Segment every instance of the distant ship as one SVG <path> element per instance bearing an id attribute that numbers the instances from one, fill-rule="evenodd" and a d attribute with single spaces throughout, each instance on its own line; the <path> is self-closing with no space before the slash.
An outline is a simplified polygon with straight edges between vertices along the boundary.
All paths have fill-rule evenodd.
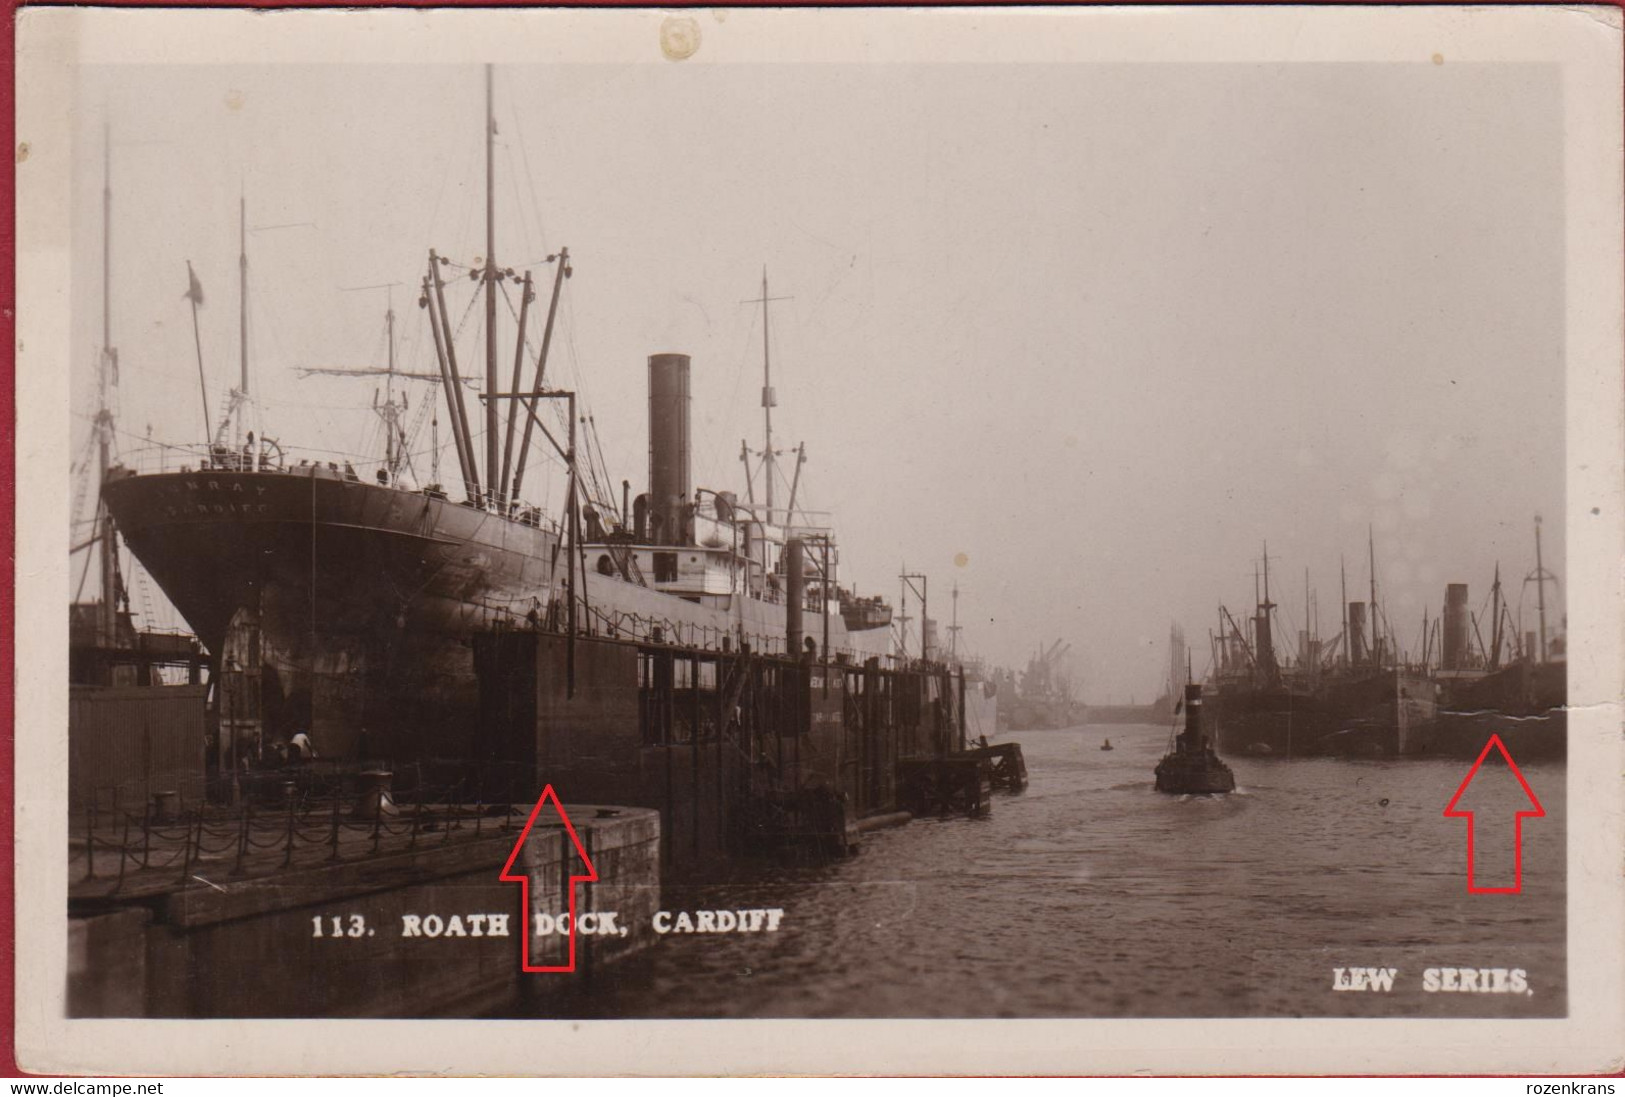
<path id="1" fill-rule="evenodd" d="M 1263 591 L 1251 621 L 1251 641 L 1226 611 L 1222 611 L 1225 629 L 1216 660 L 1214 711 L 1218 744 L 1226 753 L 1287 758 L 1314 755 L 1392 755 L 1420 753 L 1427 748 L 1436 710 L 1435 685 L 1426 671 L 1399 665 L 1380 633 L 1374 578 L 1370 603 L 1347 602 L 1342 655 L 1330 662 L 1318 642 L 1305 638 L 1297 664 L 1284 667 L 1275 650 L 1267 552 L 1262 573 Z M 1370 638 L 1366 633 L 1368 603 L 1371 608 Z"/>
<path id="2" fill-rule="evenodd" d="M 1054 643 L 1041 649 L 1029 660 L 1026 670 L 1021 674 L 1018 687 L 1003 713 L 1010 730 L 1052 730 L 1076 726 L 1085 722 L 1085 706 L 1073 699 L 1071 683 L 1059 665 L 1072 646 L 1058 638 Z"/>
<path id="3" fill-rule="evenodd" d="M 70 560 L 83 554 L 75 597 L 69 606 L 68 782 L 70 811 L 144 805 L 160 791 L 194 800 L 204 795 L 204 656 L 194 636 L 155 629 L 146 614 L 138 628 L 127 572 L 120 559 L 118 528 L 100 497 L 101 480 L 112 461 L 117 433 L 112 409 L 119 371 L 111 324 L 113 207 L 110 135 L 104 134 L 102 329 L 96 376 L 97 409 L 75 486 L 75 512 L 83 501 L 93 501 L 94 512 L 86 526 L 76 527 Z M 83 597 L 92 569 L 98 577 L 96 598 Z"/>
<path id="4" fill-rule="evenodd" d="M 1479 631 L 1467 605 L 1468 590 L 1465 584 L 1451 584 L 1447 589 L 1441 646 L 1441 697 L 1432 748 L 1434 753 L 1475 758 L 1493 733 L 1500 736 L 1510 753 L 1520 761 L 1551 760 L 1566 758 L 1567 724 L 1566 637 L 1548 635 L 1545 586 L 1557 579 L 1544 568 L 1538 516 L 1536 520 L 1536 568 L 1525 581 L 1537 584 L 1538 631 L 1519 636 L 1504 597 L 1498 567 L 1493 581 L 1489 647 L 1475 652 L 1470 641 Z"/>
<path id="5" fill-rule="evenodd" d="M 877 598 L 860 598 L 840 582 L 841 555 L 833 530 L 807 520 L 791 484 L 789 502 L 779 502 L 771 410 L 776 403 L 767 353 L 767 275 L 763 273 L 765 441 L 747 467 L 746 498 L 693 485 L 690 466 L 690 358 L 673 352 L 648 357 L 649 459 L 647 491 L 632 499 L 625 481 L 617 501 L 578 426 L 585 421 L 573 394 L 547 386 L 544 374 L 562 283 L 571 273 L 568 248 L 548 258 L 554 281 L 538 354 L 526 354 L 532 278 L 497 265 L 489 200 L 485 257 L 463 270 L 432 250 L 419 288 L 436 346 L 437 373 L 427 378 L 443 395 L 459 463 L 461 489 L 417 483 L 402 465 L 406 438 L 397 416 L 389 420 L 388 451 L 377 468 L 296 457 L 244 427 L 238 411 L 248 400 L 246 337 L 241 381 L 215 434 L 203 445 L 165 448 L 158 468 L 116 465 L 108 471 L 102 497 L 129 545 L 207 648 L 223 683 L 219 717 L 228 740 L 310 732 L 325 758 L 465 758 L 477 755 L 478 687 L 470 638 L 476 632 L 504 627 L 566 630 L 589 635 L 771 652 L 785 649 L 787 613 L 802 616 L 807 649 L 858 662 L 889 652 L 890 608 Z M 484 454 L 478 453 L 445 277 L 450 272 L 475 283 L 485 307 Z M 565 501 L 554 515 L 525 500 L 525 474 L 533 428 L 566 469 Z M 498 344 L 495 303 L 502 283 L 518 283 L 518 337 L 505 352 Z M 804 569 L 805 602 L 787 605 L 787 568 Z M 487 69 L 487 153 L 495 129 Z M 505 354 L 513 360 L 511 381 L 498 371 Z M 533 381 L 521 380 L 521 365 L 533 366 Z"/>

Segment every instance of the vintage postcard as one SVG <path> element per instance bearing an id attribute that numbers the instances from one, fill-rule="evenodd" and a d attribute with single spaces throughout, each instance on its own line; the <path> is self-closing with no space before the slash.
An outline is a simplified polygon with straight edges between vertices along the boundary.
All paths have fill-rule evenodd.
<path id="1" fill-rule="evenodd" d="M 1621 343 L 1620 16 L 1614 8 L 1110 8 L 295 11 L 25 9 L 18 24 L 18 1052 L 25 1068 L 66 1073 L 1546 1073 L 1620 1070 L 1622 1018 L 1621 546 L 1625 544 Z"/>

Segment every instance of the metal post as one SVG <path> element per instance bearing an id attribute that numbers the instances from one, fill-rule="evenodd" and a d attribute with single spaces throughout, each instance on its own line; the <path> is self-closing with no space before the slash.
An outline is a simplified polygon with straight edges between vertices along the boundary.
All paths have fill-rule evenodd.
<path id="1" fill-rule="evenodd" d="M 194 858 L 193 854 L 194 848 L 193 837 L 194 833 L 193 820 L 184 820 L 183 851 L 183 868 L 181 879 L 183 885 L 191 877 L 190 868 Z M 196 841 L 198 849 L 198 856 L 201 856 L 202 813 L 199 809 L 196 819 Z"/>
<path id="2" fill-rule="evenodd" d="M 486 392 L 495 392 L 498 388 L 498 371 L 496 349 L 496 286 L 498 272 L 494 256 L 494 140 L 496 129 L 493 101 L 493 66 L 488 63 L 485 67 L 486 131 L 486 246 L 483 276 L 485 289 Z M 499 499 L 503 486 L 499 483 L 498 452 L 498 410 L 495 402 L 486 403 L 486 482 L 493 499 Z"/>
<path id="3" fill-rule="evenodd" d="M 248 263 L 246 253 L 246 196 L 240 194 L 239 212 L 240 238 L 239 270 L 240 274 L 240 305 L 239 328 L 240 352 L 240 386 L 239 391 L 242 397 L 247 398 L 249 391 L 248 356 L 248 342 L 247 337 L 248 315 L 247 301 L 248 297 Z M 238 421 L 240 429 L 242 417 L 239 413 Z"/>
<path id="4" fill-rule="evenodd" d="M 654 654 L 655 681 L 653 691 L 655 699 L 657 720 L 665 762 L 665 810 L 662 822 L 662 834 L 665 839 L 662 848 L 669 866 L 674 856 L 674 824 L 675 820 L 674 793 L 672 707 L 669 702 L 673 676 L 672 657 L 668 651 Z"/>
<path id="5" fill-rule="evenodd" d="M 331 850 L 329 860 L 339 860 L 339 835 L 340 825 L 338 797 L 335 795 L 333 802 L 331 816 L 330 844 Z"/>
<path id="6" fill-rule="evenodd" d="M 716 670 L 716 749 L 715 753 L 717 798 L 716 802 L 717 824 L 717 847 L 719 851 L 726 848 L 725 815 L 725 760 L 723 740 L 726 732 L 725 683 L 732 675 L 724 676 L 724 657 L 718 656 L 714 663 Z"/>
<path id="7" fill-rule="evenodd" d="M 459 451 L 465 483 L 465 493 L 478 506 L 482 498 L 479 475 L 468 423 L 460 376 L 457 365 L 453 336 L 445 301 L 444 286 L 439 269 L 441 261 L 435 251 L 430 249 L 430 272 L 442 335 L 436 346 L 443 345 L 446 366 L 450 379 L 447 389 L 447 401 L 451 416 L 454 435 L 460 440 Z"/>
<path id="8" fill-rule="evenodd" d="M 125 866 L 128 844 L 129 815 L 125 813 L 119 851 L 119 866 L 114 888 L 115 892 L 121 887 L 125 874 Z"/>
<path id="9" fill-rule="evenodd" d="M 1542 664 L 1548 662 L 1548 654 L 1544 594 L 1544 586 L 1546 579 L 1546 573 L 1543 566 L 1541 543 L 1541 520 L 1538 514 L 1535 520 L 1535 531 L 1537 562 L 1536 576 L 1537 580 L 1537 597 L 1539 628 L 1539 659 Z"/>
<path id="10" fill-rule="evenodd" d="M 688 660 L 690 683 L 690 730 L 692 821 L 693 834 L 692 845 L 694 856 L 698 858 L 700 851 L 700 730 L 701 707 L 700 700 L 698 655 L 691 654 Z"/>
<path id="11" fill-rule="evenodd" d="M 575 681 L 575 642 L 577 626 L 577 598 L 576 581 L 578 558 L 578 472 L 576 456 L 576 430 L 575 397 L 572 392 L 568 397 L 569 431 L 566 458 L 569 470 L 567 532 L 569 544 L 569 558 L 567 562 L 567 592 L 569 596 L 567 608 L 567 633 L 566 656 L 567 698 L 573 698 Z M 585 572 L 584 565 L 580 570 L 584 582 Z"/>
<path id="12" fill-rule="evenodd" d="M 568 247 L 563 247 L 555 258 L 558 264 L 548 313 L 537 363 L 536 373 L 531 392 L 534 397 L 543 394 L 543 383 L 557 308 L 563 280 L 571 274 Z M 531 438 L 533 420 L 528 416 L 517 456 L 511 494 L 516 500 L 519 496 L 524 475 Z"/>
<path id="13" fill-rule="evenodd" d="M 240 811 L 239 822 L 238 856 L 231 875 L 242 875 L 248 847 L 249 807 L 245 803 Z"/>
<path id="14" fill-rule="evenodd" d="M 519 393 L 525 344 L 525 336 L 529 305 L 534 298 L 531 273 L 527 270 L 522 285 L 521 298 L 511 391 Z M 516 418 L 518 410 L 514 403 L 510 403 L 508 408 L 500 478 L 496 482 L 499 501 L 508 506 L 514 501 L 510 488 L 510 475 Z"/>
<path id="15" fill-rule="evenodd" d="M 833 584 L 830 574 L 830 542 L 827 533 L 822 540 L 822 573 L 821 596 L 823 676 L 823 696 L 827 699 L 829 694 L 830 634 L 829 598 Z"/>

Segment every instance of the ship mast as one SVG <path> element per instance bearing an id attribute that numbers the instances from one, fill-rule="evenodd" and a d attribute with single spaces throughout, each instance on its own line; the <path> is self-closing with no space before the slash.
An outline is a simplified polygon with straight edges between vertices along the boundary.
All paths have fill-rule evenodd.
<path id="1" fill-rule="evenodd" d="M 1542 558 L 1540 529 L 1541 521 L 1537 514 L 1535 522 L 1535 532 L 1537 559 L 1537 602 L 1539 618 L 1539 661 L 1544 664 L 1548 658 L 1544 596 L 1545 574 Z"/>
<path id="2" fill-rule="evenodd" d="M 101 602 L 98 608 L 98 645 L 113 646 L 117 631 L 117 598 L 119 586 L 116 538 L 112 518 L 100 498 L 100 486 L 110 462 L 113 437 L 113 420 L 109 405 L 109 385 L 116 384 L 117 350 L 112 346 L 110 316 L 110 286 L 112 198 L 110 168 L 110 131 L 104 125 L 103 253 L 102 342 L 98 373 L 98 409 L 95 421 L 98 447 L 97 488 L 97 511 L 100 516 L 98 553 L 101 588 Z"/>
<path id="3" fill-rule="evenodd" d="M 240 373 L 239 400 L 246 401 L 249 391 L 248 352 L 248 262 L 246 252 L 246 196 L 240 193 L 239 214 L 240 252 L 239 257 L 240 293 L 239 338 L 240 346 Z M 241 443 L 241 416 L 239 413 L 234 434 L 234 442 Z"/>
<path id="4" fill-rule="evenodd" d="M 772 408 L 776 406 L 776 396 L 771 382 L 769 305 L 771 301 L 790 300 L 790 297 L 773 297 L 769 294 L 767 271 L 764 264 L 762 279 L 762 297 L 741 303 L 761 303 L 763 311 L 763 368 L 764 382 L 762 390 L 761 403 L 764 413 L 764 435 L 763 468 L 765 491 L 766 523 L 771 526 L 774 521 L 774 475 L 776 464 L 772 438 Z M 747 481 L 749 486 L 749 467 L 747 466 Z"/>
<path id="5" fill-rule="evenodd" d="M 761 401 L 764 412 L 764 470 L 766 489 L 766 505 L 769 525 L 773 520 L 774 498 L 774 458 L 772 436 L 772 409 L 777 403 L 771 384 L 769 331 L 770 302 L 766 268 L 764 264 L 762 284 L 764 366 L 764 384 Z"/>
<path id="6" fill-rule="evenodd" d="M 1492 671 L 1498 669 L 1502 640 L 1502 632 L 1501 583 L 1499 577 L 1499 564 L 1497 560 L 1492 588 L 1492 609 L 1494 621 L 1492 627 L 1492 642 L 1488 669 Z"/>
<path id="7" fill-rule="evenodd" d="M 487 63 L 485 71 L 486 113 L 486 250 L 483 277 L 485 284 L 486 393 L 499 392 L 496 333 L 496 292 L 497 270 L 494 254 L 494 139 L 496 132 L 493 97 L 493 66 Z M 486 481 L 495 502 L 506 487 L 499 482 L 498 447 L 498 408 L 495 400 L 486 400 Z"/>
<path id="8" fill-rule="evenodd" d="M 1544 586 L 1547 581 L 1555 578 L 1543 568 L 1541 533 L 1541 516 L 1537 514 L 1535 518 L 1535 531 L 1537 566 L 1532 578 L 1537 584 L 1537 600 L 1539 628 L 1539 644 L 1538 651 L 1540 664 L 1548 661 L 1548 653 L 1544 593 Z"/>
<path id="9" fill-rule="evenodd" d="M 1259 658 L 1263 661 L 1266 676 L 1272 681 L 1278 676 L 1278 665 L 1274 650 L 1272 612 L 1275 606 L 1270 597 L 1267 541 L 1263 544 L 1262 599 L 1258 606 L 1258 610 L 1255 637 L 1258 647 Z"/>
<path id="10" fill-rule="evenodd" d="M 1372 528 L 1368 525 L 1368 547 L 1370 602 L 1370 620 L 1372 644 L 1372 665 L 1381 667 L 1382 662 L 1382 635 L 1380 630 L 1375 579 L 1374 544 L 1374 534 Z"/>
<path id="11" fill-rule="evenodd" d="M 398 429 L 396 408 L 393 398 L 393 383 L 395 372 L 395 314 L 393 309 L 391 292 L 386 310 L 387 369 L 385 391 L 385 409 L 383 413 L 386 437 L 386 468 L 392 481 L 397 473 L 396 434 Z"/>

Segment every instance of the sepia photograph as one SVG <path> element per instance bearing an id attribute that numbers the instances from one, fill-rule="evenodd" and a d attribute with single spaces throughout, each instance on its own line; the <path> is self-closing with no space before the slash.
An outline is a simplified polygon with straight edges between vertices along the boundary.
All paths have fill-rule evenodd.
<path id="1" fill-rule="evenodd" d="M 1261 1048 L 1298 1022 L 1491 1023 L 1455 1050 L 1602 1070 L 1620 1002 L 1620 426 L 1618 9 L 1503 9 L 1469 26 L 1437 11 L 1104 9 L 295 13 L 32 11 L 20 31 L 18 188 L 45 261 L 19 260 L 20 294 L 57 310 L 37 344 L 18 343 L 18 633 L 39 621 L 19 702 L 18 808 L 45 1014 L 34 1051 L 52 1069 L 104 1062 L 70 1036 L 159 1021 L 458 1021 L 471 1042 L 533 1022 L 865 1021 L 866 1067 L 919 1068 L 896 1021 L 1282 1022 L 1250 1039 L 1179 1037 L 1190 1057 L 1141 1058 L 1176 1074 L 1214 1047 Z M 1461 1068 L 1425 1026 L 1409 1039 L 1313 1036 L 1321 1067 Z M 174 1060 L 202 1073 L 276 1062 L 195 1048 Z M 840 1068 L 841 1063 L 787 1057 L 724 1059 L 716 1069 Z M 649 1045 L 614 1071 L 676 1070 Z M 985 1027 L 965 1048 L 997 1070 Z"/>

